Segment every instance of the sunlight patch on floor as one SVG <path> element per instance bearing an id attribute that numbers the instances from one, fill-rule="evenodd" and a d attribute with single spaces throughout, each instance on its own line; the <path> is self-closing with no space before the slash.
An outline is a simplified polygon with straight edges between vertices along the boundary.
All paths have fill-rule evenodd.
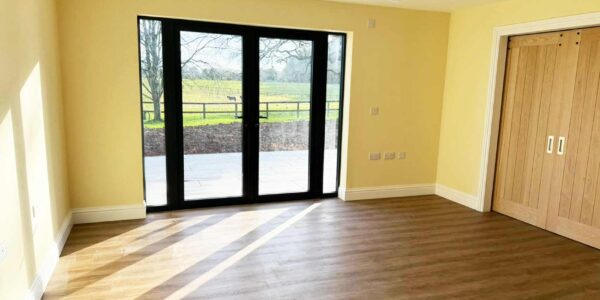
<path id="1" fill-rule="evenodd" d="M 314 203 L 296 215 L 258 239 L 206 272 L 201 275 L 166 298 L 170 300 L 181 299 L 189 295 L 204 284 L 214 278 L 257 249 L 295 223 L 322 204 L 320 203 Z"/>
<path id="2" fill-rule="evenodd" d="M 71 252 L 70 254 L 87 255 L 93 255 L 97 250 L 102 249 L 105 251 L 112 248 L 120 254 L 111 260 L 118 260 L 122 255 L 137 251 L 149 245 L 161 236 L 167 237 L 175 230 L 180 230 L 200 223 L 206 220 L 210 215 L 193 217 L 192 219 L 171 219 L 157 220 L 131 229 L 118 234 L 115 234 L 106 239 L 96 243 L 92 246 Z M 151 236 L 154 238 L 141 238 L 145 236 Z M 170 230 L 166 230 L 168 226 Z"/>
<path id="3" fill-rule="evenodd" d="M 173 243 L 168 237 L 161 241 L 144 247 L 143 243 L 135 246 L 125 255 L 122 263 L 127 266 L 117 266 L 115 270 L 102 270 L 109 273 L 107 276 L 87 284 L 79 290 L 73 292 L 68 297 L 78 297 L 88 295 L 96 290 L 104 290 L 108 289 L 110 294 L 125 298 L 135 298 L 145 293 L 193 265 L 198 263 L 229 244 L 241 238 L 248 233 L 269 221 L 287 210 L 287 208 L 280 209 L 258 210 L 239 212 L 209 227 L 201 229 L 197 233 L 186 235 L 180 240 L 172 244 L 165 245 L 160 243 Z M 111 283 L 117 281 L 121 281 L 129 277 L 135 280 L 129 287 L 121 287 Z M 142 259 L 135 261 L 136 257 L 132 257 L 134 263 L 128 264 L 126 259 L 127 255 L 144 255 Z M 166 235 L 176 235 L 182 230 L 180 225 L 177 229 L 166 229 Z M 189 225 L 199 224 L 207 218 L 203 216 L 198 219 L 194 218 L 189 220 Z M 152 245 L 160 250 L 147 256 L 144 252 L 152 252 Z M 125 248 L 131 246 L 126 244 Z"/>

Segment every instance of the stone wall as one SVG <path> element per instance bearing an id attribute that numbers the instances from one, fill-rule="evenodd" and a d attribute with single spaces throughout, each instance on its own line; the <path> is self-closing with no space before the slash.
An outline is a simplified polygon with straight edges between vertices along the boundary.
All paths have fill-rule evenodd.
<path id="1" fill-rule="evenodd" d="M 197 154 L 220 153 L 241 152 L 241 142 L 242 136 L 240 123 L 224 124 L 189 127 L 184 127 L 184 150 L 185 154 Z M 308 149 L 309 121 L 295 121 L 293 122 L 269 123 L 261 123 L 260 138 L 260 151 L 280 151 L 303 150 Z M 164 134 L 164 129 L 144 129 L 144 152 L 145 156 L 154 156 L 165 155 Z M 333 149 L 337 147 L 337 120 L 328 120 L 326 124 L 326 149 Z"/>

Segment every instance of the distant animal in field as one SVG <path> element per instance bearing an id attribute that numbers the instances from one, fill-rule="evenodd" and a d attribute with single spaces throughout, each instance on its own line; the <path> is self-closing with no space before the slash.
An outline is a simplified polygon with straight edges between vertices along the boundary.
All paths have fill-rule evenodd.
<path id="1" fill-rule="evenodd" d="M 233 102 L 237 102 L 237 100 L 235 96 L 227 96 L 228 101 Z"/>

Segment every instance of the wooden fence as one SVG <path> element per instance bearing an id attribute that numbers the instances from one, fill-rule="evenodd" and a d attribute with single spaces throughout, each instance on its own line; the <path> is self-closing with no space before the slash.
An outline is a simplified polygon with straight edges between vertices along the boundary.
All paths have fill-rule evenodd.
<path id="1" fill-rule="evenodd" d="M 242 103 L 240 102 L 231 103 L 223 102 L 222 103 L 216 102 L 209 103 L 187 102 L 182 102 L 183 107 L 188 106 L 198 107 L 200 109 L 194 110 L 187 110 L 183 109 L 183 114 L 198 114 L 205 120 L 208 114 L 231 114 L 234 118 L 242 115 Z M 310 102 L 292 101 L 282 101 L 280 102 L 260 102 L 259 105 L 261 114 L 268 118 L 270 113 L 282 113 L 284 112 L 296 114 L 296 118 L 300 118 L 300 112 L 310 112 Z M 326 101 L 326 115 L 331 111 L 339 111 L 339 107 L 332 107 L 332 103 L 340 103 L 337 101 Z M 145 120 L 149 119 L 154 112 L 154 110 L 149 110 L 143 109 L 143 119 Z M 215 109 L 211 110 L 211 106 L 215 107 L 216 106 L 222 107 L 227 106 L 231 106 L 232 108 L 228 110 Z M 282 106 L 280 105 L 293 106 L 293 109 L 282 109 L 273 106 Z M 143 101 L 142 104 L 153 104 L 153 101 Z M 160 105 L 164 105 L 163 101 Z M 160 113 L 164 113 L 163 109 Z M 303 108 L 307 106 L 309 108 Z"/>

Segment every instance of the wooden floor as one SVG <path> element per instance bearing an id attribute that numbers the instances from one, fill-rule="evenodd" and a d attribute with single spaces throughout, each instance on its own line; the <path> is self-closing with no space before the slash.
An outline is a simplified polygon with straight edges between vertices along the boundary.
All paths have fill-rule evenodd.
<path id="1" fill-rule="evenodd" d="M 144 220 L 74 226 L 44 299 L 283 299 L 509 299 L 536 298 L 541 299 L 574 298 L 600 299 L 600 251 L 496 213 L 481 214 L 436 196 L 353 202 L 333 200 L 241 206 L 155 214 Z"/>

